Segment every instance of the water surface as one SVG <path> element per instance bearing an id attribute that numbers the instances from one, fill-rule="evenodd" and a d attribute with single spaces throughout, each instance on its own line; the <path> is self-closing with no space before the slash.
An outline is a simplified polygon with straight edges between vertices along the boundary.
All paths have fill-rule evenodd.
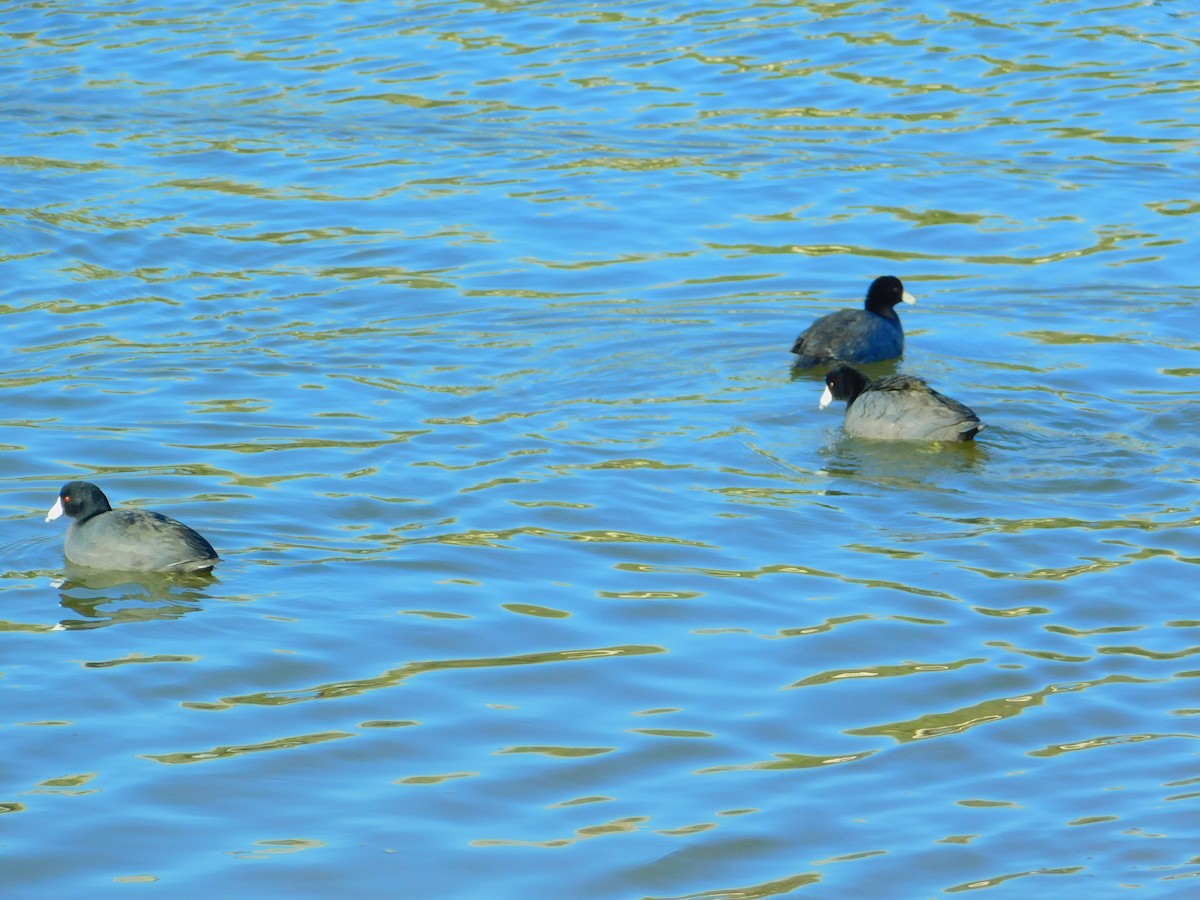
<path id="1" fill-rule="evenodd" d="M 180 9 L 130 2 L 17 4 L 0 13 L 3 218 L 2 519 L 0 879 L 13 896 L 119 895 L 151 883 L 173 893 L 474 897 L 922 897 L 982 890 L 994 897 L 1186 896 L 1196 875 L 1196 568 L 1196 345 L 1197 15 L 1186 3 L 1041 2 L 988 13 L 927 3 L 671 4 L 265 2 Z M 845 438 L 838 407 L 818 412 L 819 374 L 790 372 L 789 343 L 816 315 L 859 303 L 871 278 L 896 273 L 920 301 L 904 310 L 906 355 L 872 370 L 920 373 L 989 423 L 975 446 L 895 446 Z M 61 483 L 95 480 L 116 504 L 155 507 L 199 528 L 225 557 L 212 581 L 71 571 L 62 562 L 62 524 L 41 522 Z"/>

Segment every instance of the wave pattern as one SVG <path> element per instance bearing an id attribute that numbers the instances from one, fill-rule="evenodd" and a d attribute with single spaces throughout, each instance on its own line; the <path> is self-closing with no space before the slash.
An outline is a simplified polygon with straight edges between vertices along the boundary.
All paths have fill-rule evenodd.
<path id="1" fill-rule="evenodd" d="M 631 4 L 250 2 L 177 11 L 125 0 L 79 6 L 53 1 L 0 10 L 4 189 L 0 446 L 5 452 L 0 676 L 11 893 L 77 895 L 111 881 L 240 894 L 267 889 L 410 896 L 765 897 L 814 890 L 828 896 L 927 895 L 988 889 L 991 896 L 1102 894 L 1136 886 L 1169 893 L 1198 874 L 1194 843 L 1197 617 L 1188 606 L 1195 573 L 1196 341 L 1197 20 L 1185 3 L 1057 3 L 983 12 L 931 4 Z M 989 426 L 974 447 L 896 447 L 844 438 L 837 413 L 816 410 L 820 381 L 787 371 L 790 340 L 818 314 L 858 303 L 870 278 L 897 273 L 921 301 L 905 313 L 906 356 L 872 372 L 915 371 L 979 411 Z M 61 483 L 99 481 L 117 504 L 163 508 L 203 530 L 225 558 L 211 581 L 64 570 L 58 527 L 40 522 Z"/>

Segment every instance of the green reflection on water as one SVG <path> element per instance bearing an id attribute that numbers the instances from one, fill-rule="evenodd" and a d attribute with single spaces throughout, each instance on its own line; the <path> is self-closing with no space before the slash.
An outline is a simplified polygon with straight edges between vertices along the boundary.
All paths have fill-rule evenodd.
<path id="1" fill-rule="evenodd" d="M 212 703 L 184 702 L 185 707 L 197 709 L 216 710 L 238 705 L 279 706 L 311 700 L 325 700 L 354 696 L 368 691 L 395 686 L 415 675 L 439 671 L 516 666 L 663 653 L 667 652 L 665 648 L 651 645 L 628 645 L 614 647 L 579 650 L 553 651 L 504 657 L 440 660 L 409 663 L 386 672 L 377 677 L 336 682 L 299 690 L 280 692 L 264 692 L 228 697 Z"/>
<path id="2" fill-rule="evenodd" d="M 1141 679 L 1128 676 L 1113 675 L 1092 681 L 1058 684 L 1024 695 L 992 699 L 948 712 L 927 714 L 907 721 L 846 730 L 846 734 L 866 736 L 888 736 L 900 743 L 906 743 L 965 732 L 977 726 L 997 722 L 1017 716 L 1028 709 L 1042 705 L 1047 697 L 1066 692 L 1075 692 L 1107 684 L 1153 684 L 1156 679 Z"/>
<path id="3" fill-rule="evenodd" d="M 39 783 L 35 789 L 25 792 L 31 794 L 59 794 L 71 796 L 79 796 L 98 792 L 98 788 L 81 789 L 91 781 L 100 773 L 94 772 L 66 776 L 45 780 Z"/>
<path id="4" fill-rule="evenodd" d="M 553 839 L 545 841 L 534 841 L 499 839 L 482 839 L 471 841 L 469 846 L 480 847 L 507 846 L 540 847 L 552 848 L 567 846 L 580 840 L 610 835 L 631 833 L 636 831 L 650 819 L 640 815 L 611 820 L 600 824 L 582 827 L 575 830 L 575 837 Z"/>
<path id="5" fill-rule="evenodd" d="M 807 887 L 820 883 L 822 876 L 818 873 L 803 873 L 777 880 L 758 884 L 725 889 L 720 888 L 666 898 L 666 897 L 647 896 L 644 900 L 724 900 L 757 900 L 789 894 L 801 888 Z"/>
<path id="6" fill-rule="evenodd" d="M 1083 865 L 1074 867 L 1054 868 L 1038 868 L 980 879 L 958 885 L 945 888 L 943 893 L 953 893 L 992 887 L 1002 884 L 1008 881 L 1033 875 L 1067 875 L 1076 874 L 1084 870 Z"/>
<path id="7" fill-rule="evenodd" d="M 562 758 L 584 758 L 614 752 L 616 747 L 573 747 L 551 746 L 513 746 L 496 751 L 496 755 L 519 754 L 538 754 Z"/>
<path id="8" fill-rule="evenodd" d="M 444 534 L 435 537 L 414 539 L 412 543 L 436 542 L 455 545 L 469 545 L 499 547 L 517 537 L 528 536 L 591 543 L 659 544 L 713 549 L 712 545 L 698 540 L 691 540 L 668 535 L 658 535 L 612 530 L 589 530 L 573 532 L 530 526 L 522 526 L 508 529 L 489 531 L 476 530 L 467 532 Z M 620 568 L 627 564 L 619 564 L 614 568 Z"/>
<path id="9" fill-rule="evenodd" d="M 1054 757 L 1068 753 L 1118 745 L 1138 743 L 1162 739 L 1179 738 L 1200 740 L 1200 735 L 1189 733 L 1144 733 L 1140 734 L 1108 735 L 1097 736 L 1083 740 L 1051 745 L 1039 750 L 1028 751 L 1028 755 L 1034 757 Z"/>
<path id="10" fill-rule="evenodd" d="M 410 776 L 398 779 L 392 783 L 410 785 L 429 785 L 440 784 L 446 781 L 464 778 L 476 777 L 481 773 L 477 772 L 465 771 L 430 775 L 424 775 Z"/>
<path id="11" fill-rule="evenodd" d="M 787 689 L 824 684 L 842 680 L 864 678 L 893 677 L 932 672 L 945 672 L 964 668 L 968 666 L 988 662 L 987 658 L 970 658 L 955 662 L 943 663 L 921 663 L 915 662 L 896 665 L 862 666 L 851 669 L 831 670 L 812 675 L 786 686 Z"/>
<path id="12" fill-rule="evenodd" d="M 146 656 L 136 653 L 132 653 L 124 657 L 112 660 L 89 662 L 84 662 L 80 665 L 86 668 L 109 668 L 127 664 L 172 662 L 196 662 L 201 658 L 196 656 L 161 654 Z"/>
<path id="13" fill-rule="evenodd" d="M 542 618 L 551 618 L 555 619 L 566 618 L 570 616 L 568 612 L 551 608 L 528 604 L 519 603 L 501 604 L 501 607 L 507 610 L 519 614 Z"/>
<path id="14" fill-rule="evenodd" d="M 231 758 L 250 753 L 283 749 L 289 749 L 322 743 L 327 741 L 355 737 L 354 733 L 338 731 L 331 731 L 310 734 L 291 736 L 253 744 L 218 746 L 207 750 L 180 752 L 164 754 L 142 754 L 141 757 L 165 764 L 184 764 Z"/>
<path id="15" fill-rule="evenodd" d="M 697 770 L 696 774 L 711 774 L 734 771 L 767 770 L 790 770 L 820 768 L 863 760 L 875 754 L 875 749 L 851 754 L 842 754 L 822 756 L 793 753 L 776 753 L 773 760 L 742 764 L 717 766 Z"/>
<path id="16" fill-rule="evenodd" d="M 251 851 L 228 851 L 231 856 L 243 859 L 264 859 L 275 855 L 293 853 L 311 849 L 318 849 L 327 845 L 324 841 L 304 839 L 279 839 L 258 841 L 253 845 L 258 849 Z"/>

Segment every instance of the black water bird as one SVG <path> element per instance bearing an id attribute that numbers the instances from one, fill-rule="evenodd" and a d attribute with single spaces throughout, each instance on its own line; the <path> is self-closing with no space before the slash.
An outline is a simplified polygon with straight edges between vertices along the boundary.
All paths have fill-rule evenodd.
<path id="1" fill-rule="evenodd" d="M 96 485 L 82 481 L 73 481 L 63 486 L 55 503 L 46 515 L 47 523 L 64 514 L 73 519 L 66 534 L 63 554 L 70 563 L 87 568 L 126 571 L 198 572 L 211 569 L 220 559 L 209 542 L 193 529 L 170 517 L 148 510 L 131 508 L 113 509 L 104 493 Z"/>
<path id="2" fill-rule="evenodd" d="M 904 346 L 903 328 L 894 307 L 901 302 L 916 304 L 916 299 L 906 291 L 900 279 L 890 275 L 876 278 L 868 290 L 863 309 L 844 309 L 819 318 L 798 337 L 790 350 L 796 355 L 795 368 L 804 369 L 841 363 L 868 363 L 881 361 L 901 356 Z"/>
<path id="3" fill-rule="evenodd" d="M 909 375 L 888 375 L 872 381 L 861 372 L 849 366 L 838 366 L 825 376 L 825 388 L 819 404 L 822 409 L 834 400 L 844 400 L 846 404 L 844 431 L 851 436 L 889 440 L 944 441 L 971 441 L 985 426 L 974 412 L 963 404 L 932 389 L 923 379 Z"/>

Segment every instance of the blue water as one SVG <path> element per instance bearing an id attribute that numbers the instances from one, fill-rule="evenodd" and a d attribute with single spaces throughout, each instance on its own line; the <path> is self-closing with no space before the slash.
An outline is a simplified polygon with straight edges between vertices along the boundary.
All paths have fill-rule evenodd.
<path id="1" fill-rule="evenodd" d="M 0 11 L 2 409 L 0 495 L 0 883 L 6 896 L 215 895 L 646 898 L 917 897 L 984 891 L 988 897 L 1190 897 L 1197 856 L 1197 449 L 1197 178 L 1200 174 L 1200 16 L 1190 3 L 1045 2 L 989 11 L 932 4 L 463 3 L 271 2 L 165 7 L 130 2 L 13 4 Z M 977 411 L 989 426 L 971 446 L 894 445 L 845 438 L 837 406 L 817 411 L 821 373 L 792 373 L 787 348 L 817 315 L 858 304 L 873 277 L 897 274 L 920 303 L 901 310 L 909 342 L 903 359 L 873 369 L 916 373 Z M 62 482 L 96 481 L 116 505 L 155 507 L 201 530 L 224 556 L 213 580 L 74 571 L 62 561 L 63 522 L 42 522 Z"/>

